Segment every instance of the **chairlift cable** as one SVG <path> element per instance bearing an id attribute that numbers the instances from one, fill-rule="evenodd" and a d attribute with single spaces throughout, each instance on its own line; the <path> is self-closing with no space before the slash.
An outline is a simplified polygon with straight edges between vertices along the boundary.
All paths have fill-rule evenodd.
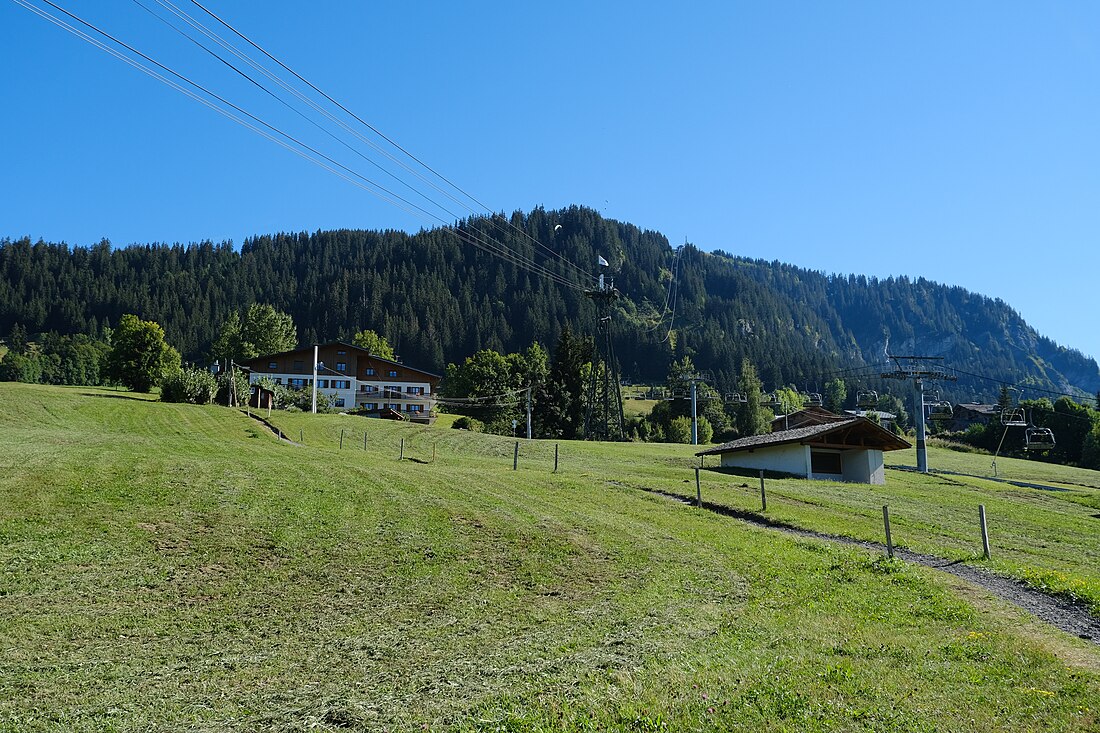
<path id="1" fill-rule="evenodd" d="M 193 36 L 149 8 L 138 0 L 131 0 L 158 20 L 212 56 L 284 106 L 358 156 L 443 211 L 454 219 L 460 218 L 458 214 L 451 211 L 388 170 L 296 108 L 225 58 Z M 167 0 L 156 0 L 156 2 L 208 36 L 270 78 L 281 84 L 287 89 L 335 121 L 339 120 L 260 66 L 218 37 Z M 493 250 L 499 250 L 502 256 L 516 264 L 522 261 L 530 264 L 525 268 L 537 274 L 543 274 L 559 284 L 565 284 L 565 280 L 538 263 L 489 238 L 474 237 Z M 389 193 L 423 213 L 429 220 L 433 220 L 447 229 L 452 229 L 443 218 L 424 209 L 390 191 Z M 355 132 L 350 127 L 343 125 L 350 131 Z M 360 135 L 367 143 L 372 142 Z"/>
<path id="2" fill-rule="evenodd" d="M 267 123 L 185 76 L 164 65 L 101 29 L 48 0 L 41 1 L 206 94 L 320 158 L 315 157 L 244 120 L 219 106 L 89 35 L 56 16 L 23 0 L 12 0 L 17 4 L 131 66 L 233 121 L 404 211 L 416 217 L 416 210 L 441 223 L 445 221 L 318 151 L 276 127 Z M 450 229 L 462 240 L 491 254 L 495 254 L 517 266 L 548 278 L 558 284 L 579 290 L 581 286 L 509 250 L 505 246 L 456 229 Z"/>
<path id="3" fill-rule="evenodd" d="M 232 25 L 196 0 L 191 0 L 192 4 L 198 7 L 262 54 L 309 87 L 315 92 L 344 112 L 452 188 L 460 193 L 492 216 L 493 212 L 488 206 L 449 179 L 378 129 L 360 117 L 281 61 Z M 538 246 L 591 279 L 595 279 L 593 275 L 553 250 L 518 227 L 508 222 L 510 226 Z"/>

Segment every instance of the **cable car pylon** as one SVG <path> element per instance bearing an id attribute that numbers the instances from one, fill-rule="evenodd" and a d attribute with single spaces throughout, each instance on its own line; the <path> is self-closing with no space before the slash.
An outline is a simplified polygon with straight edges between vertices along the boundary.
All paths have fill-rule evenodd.
<path id="1" fill-rule="evenodd" d="M 601 256 L 597 259 L 601 270 L 596 289 L 585 290 L 585 295 L 593 300 L 597 308 L 597 319 L 591 375 L 584 426 L 584 437 L 588 440 L 624 440 L 623 425 L 624 421 L 618 364 L 613 350 L 611 303 L 619 297 L 619 292 L 615 289 L 611 280 L 605 277 L 604 269 L 608 268 L 608 262 Z"/>

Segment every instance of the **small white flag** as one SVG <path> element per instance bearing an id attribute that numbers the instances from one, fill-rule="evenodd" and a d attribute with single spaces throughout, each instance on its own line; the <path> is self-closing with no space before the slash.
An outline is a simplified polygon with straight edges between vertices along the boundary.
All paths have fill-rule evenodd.
<path id="1" fill-rule="evenodd" d="M 602 256 L 598 255 L 598 264 L 601 266 L 605 267 L 609 266 L 609 265 L 608 261 L 604 258 Z"/>

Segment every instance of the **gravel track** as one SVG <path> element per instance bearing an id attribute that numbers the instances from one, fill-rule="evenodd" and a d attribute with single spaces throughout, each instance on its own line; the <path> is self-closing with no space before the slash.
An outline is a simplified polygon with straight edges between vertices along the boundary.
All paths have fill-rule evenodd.
<path id="1" fill-rule="evenodd" d="M 954 575 L 964 580 L 987 590 L 1001 599 L 1015 605 L 1054 627 L 1100 646 L 1100 619 L 1091 614 L 1086 604 L 1046 593 L 1028 586 L 1020 581 L 955 561 L 894 547 L 894 557 Z M 860 547 L 880 553 L 886 553 L 885 544 L 808 530 L 768 518 L 754 512 L 736 509 L 704 501 L 701 508 L 757 526 L 780 531 L 792 535 Z M 694 507 L 695 501 L 690 498 L 655 489 L 641 489 Z"/>

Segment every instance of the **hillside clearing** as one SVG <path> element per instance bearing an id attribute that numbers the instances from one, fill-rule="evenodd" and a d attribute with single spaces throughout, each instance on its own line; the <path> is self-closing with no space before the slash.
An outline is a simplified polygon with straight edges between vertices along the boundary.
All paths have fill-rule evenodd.
<path id="1" fill-rule="evenodd" d="M 422 730 L 899 730 L 1088 730 L 1098 725 L 1100 652 L 1054 630 L 1021 624 L 1021 615 L 990 599 L 964 596 L 932 571 L 809 540 L 783 537 L 606 483 L 610 473 L 634 482 L 682 484 L 693 464 L 689 446 L 561 444 L 561 469 L 553 474 L 553 443 L 521 443 L 519 470 L 512 471 L 513 440 L 333 415 L 275 414 L 274 421 L 305 445 L 281 444 L 247 416 L 223 408 L 160 404 L 120 392 L 0 384 L 0 496 L 0 730 Z M 402 438 L 408 460 L 397 461 Z"/>

